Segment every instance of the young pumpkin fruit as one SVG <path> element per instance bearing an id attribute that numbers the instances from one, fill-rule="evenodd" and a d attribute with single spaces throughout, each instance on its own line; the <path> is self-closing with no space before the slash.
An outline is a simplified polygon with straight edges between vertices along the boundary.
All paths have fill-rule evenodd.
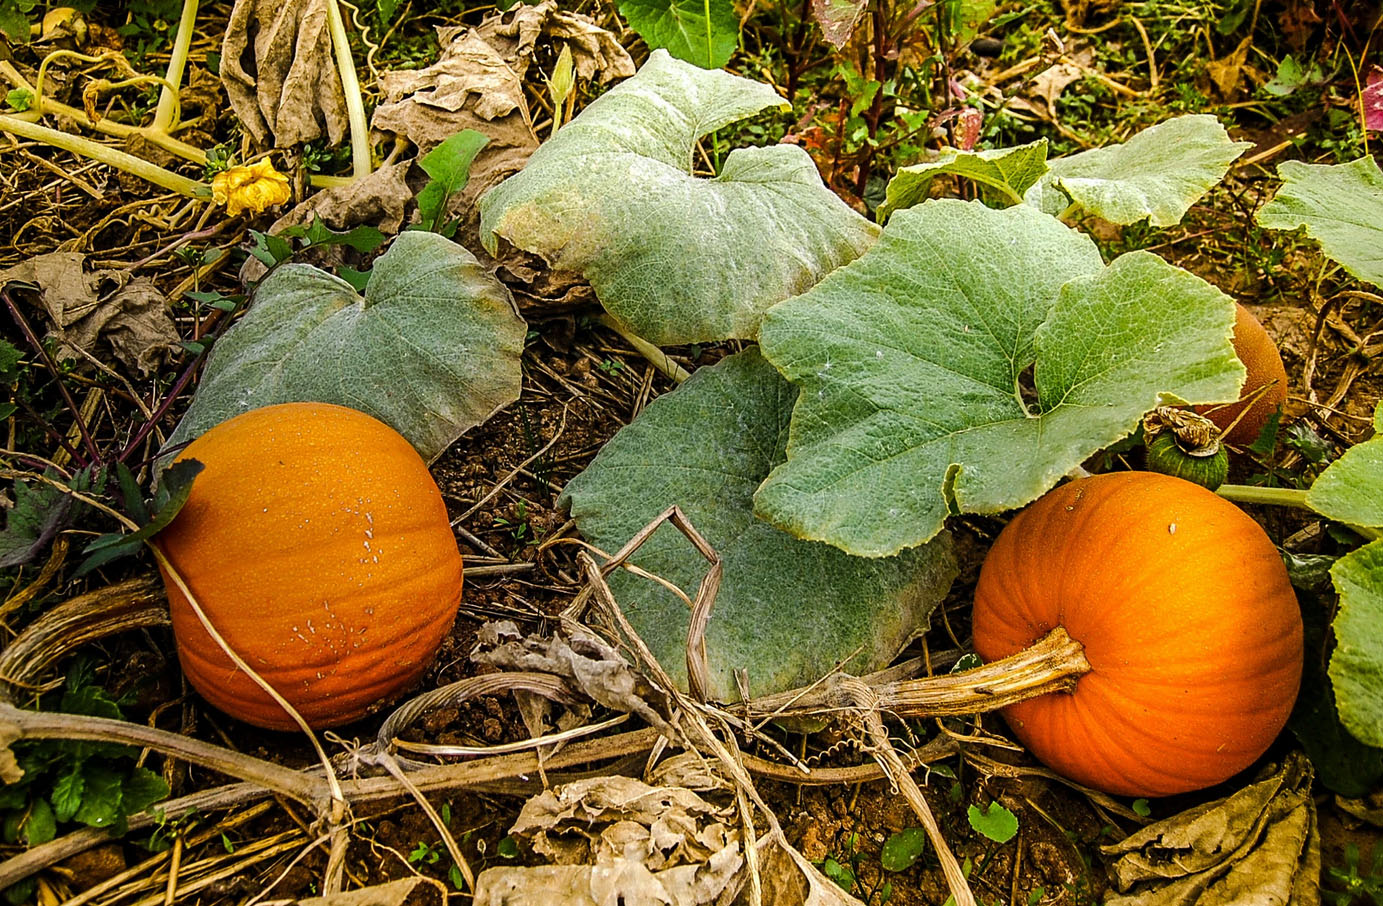
<path id="1" fill-rule="evenodd" d="M 1237 356 L 1246 368 L 1247 376 L 1240 395 L 1240 402 L 1225 405 L 1197 406 L 1195 410 L 1211 419 L 1223 434 L 1226 442 L 1238 445 L 1254 444 L 1272 414 L 1281 410 L 1287 395 L 1287 377 L 1278 347 L 1257 318 L 1242 305 L 1236 303 L 1236 319 L 1232 341 Z"/>
<path id="2" fill-rule="evenodd" d="M 407 689 L 419 679 L 454 623 L 462 588 L 462 562 L 440 493 L 419 453 L 394 429 L 359 411 L 329 404 L 289 403 L 254 409 L 208 430 L 177 457 L 203 463 L 184 508 L 154 540 L 230 647 L 316 728 L 335 726 L 364 716 L 374 705 Z M 192 685 L 211 704 L 242 721 L 272 729 L 296 729 L 290 716 L 234 664 L 210 636 L 167 570 L 163 570 L 181 666 Z"/>
<path id="3" fill-rule="evenodd" d="M 1003 713 L 1014 733 L 1037 758 L 1061 774 L 1092 788 L 1129 796 L 1164 796 L 1213 786 L 1252 764 L 1275 739 L 1292 711 L 1303 667 L 1302 623 L 1296 598 L 1277 550 L 1258 525 L 1238 508 L 1202 487 L 1174 477 L 1144 472 L 1102 474 L 1061 485 L 1018 514 L 1001 532 L 982 567 L 975 598 L 973 628 L 975 649 L 988 661 L 1022 650 L 1059 625 L 1084 646 L 1092 671 L 1079 679 L 1073 693 L 1049 694 L 1007 707 Z"/>

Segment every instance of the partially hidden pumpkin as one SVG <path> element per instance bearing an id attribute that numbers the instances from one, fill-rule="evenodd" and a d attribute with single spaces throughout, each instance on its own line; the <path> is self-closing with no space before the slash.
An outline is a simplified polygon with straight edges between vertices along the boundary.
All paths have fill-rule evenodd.
<path id="1" fill-rule="evenodd" d="M 288 403 L 251 410 L 208 430 L 177 457 L 203 463 L 184 508 L 154 540 L 229 646 L 317 729 L 355 720 L 418 681 L 454 622 L 462 588 L 462 563 L 442 497 L 422 458 L 402 436 L 380 421 L 350 408 L 318 403 Z M 195 689 L 214 706 L 243 721 L 271 729 L 295 729 L 291 717 L 230 660 L 209 634 L 165 569 L 173 626 L 182 669 Z"/>
<path id="2" fill-rule="evenodd" d="M 1279 411 L 1285 402 L 1287 394 L 1287 375 L 1278 347 L 1259 320 L 1241 304 L 1236 304 L 1236 319 L 1232 341 L 1237 356 L 1246 368 L 1247 376 L 1240 395 L 1240 402 L 1216 406 L 1196 406 L 1196 411 L 1207 416 L 1219 427 L 1227 442 L 1246 446 L 1256 441 L 1272 414 Z"/>
<path id="3" fill-rule="evenodd" d="M 1050 693 L 1003 709 L 1008 725 L 1033 755 L 1056 771 L 1086 786 L 1128 796 L 1163 796 L 1213 786 L 1252 764 L 1278 736 L 1294 704 L 1303 666 L 1302 622 L 1297 602 L 1277 550 L 1260 527 L 1240 509 L 1206 489 L 1175 477 L 1145 472 L 1102 474 L 1061 485 L 1018 514 L 1001 532 L 983 564 L 976 591 L 973 624 L 975 649 L 988 661 L 1023 650 L 1059 624 L 1083 646 L 1092 671 L 1080 678 L 1073 693 Z"/>

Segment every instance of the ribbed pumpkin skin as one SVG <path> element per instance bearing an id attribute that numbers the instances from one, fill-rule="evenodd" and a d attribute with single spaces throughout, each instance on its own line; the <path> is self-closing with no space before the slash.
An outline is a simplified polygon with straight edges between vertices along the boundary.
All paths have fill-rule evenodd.
<path id="1" fill-rule="evenodd" d="M 203 462 L 186 505 L 156 540 L 228 644 L 315 727 L 335 726 L 363 716 L 374 705 L 412 686 L 420 677 L 455 621 L 462 586 L 462 563 L 441 495 L 423 460 L 398 432 L 361 412 L 328 404 L 289 403 L 252 410 L 209 430 L 178 456 Z M 189 681 L 212 705 L 246 722 L 272 729 L 294 729 L 290 717 L 221 651 L 165 572 L 179 659 Z"/>
<path id="2" fill-rule="evenodd" d="M 1236 320 L 1232 341 L 1236 354 L 1247 370 L 1247 375 L 1240 399 L 1250 396 L 1266 385 L 1270 385 L 1248 409 L 1242 420 L 1224 436 L 1228 442 L 1240 445 L 1253 444 L 1273 413 L 1280 410 L 1287 397 L 1287 374 L 1277 346 L 1257 318 L 1242 305 L 1236 303 Z M 1244 403 L 1224 406 L 1199 406 L 1194 409 L 1210 418 L 1224 433 L 1245 407 Z"/>
<path id="3" fill-rule="evenodd" d="M 1208 787 L 1251 765 L 1267 748 L 1285 724 L 1297 695 L 1303 664 L 1302 625 L 1298 605 L 1278 553 L 1260 527 L 1234 505 L 1190 482 L 1155 473 L 1127 472 L 1093 476 L 1058 487 L 1018 514 L 1000 534 L 982 567 L 975 598 L 973 630 L 976 651 L 988 661 L 1014 654 L 1059 625 L 1083 645 L 1092 669 L 1070 694 L 1050 694 L 1006 708 L 1003 714 L 1016 735 L 1036 757 L 1061 774 L 1093 788 L 1128 796 L 1163 796 Z"/>

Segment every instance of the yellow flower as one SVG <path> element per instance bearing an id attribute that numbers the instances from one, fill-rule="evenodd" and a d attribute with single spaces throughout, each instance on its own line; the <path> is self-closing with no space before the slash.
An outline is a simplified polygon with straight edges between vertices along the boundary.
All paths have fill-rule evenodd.
<path id="1" fill-rule="evenodd" d="M 281 204 L 289 200 L 291 193 L 287 176 L 275 170 L 270 160 L 266 157 L 248 166 L 234 166 L 216 175 L 212 181 L 213 199 L 216 203 L 226 205 L 228 215 L 235 216 L 245 209 L 259 214 L 271 206 Z"/>

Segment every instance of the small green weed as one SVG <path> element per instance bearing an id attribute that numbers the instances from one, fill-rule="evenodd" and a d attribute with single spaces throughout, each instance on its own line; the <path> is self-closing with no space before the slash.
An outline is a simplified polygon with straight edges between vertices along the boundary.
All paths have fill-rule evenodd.
<path id="1" fill-rule="evenodd" d="M 1383 906 L 1383 847 L 1375 844 L 1372 849 L 1372 859 L 1364 874 L 1360 873 L 1361 853 L 1356 843 L 1346 844 L 1344 866 L 1328 866 L 1325 873 L 1327 883 L 1342 889 L 1323 888 L 1321 892 L 1323 897 L 1330 906 L 1346 906 L 1365 897 L 1376 906 Z"/>

